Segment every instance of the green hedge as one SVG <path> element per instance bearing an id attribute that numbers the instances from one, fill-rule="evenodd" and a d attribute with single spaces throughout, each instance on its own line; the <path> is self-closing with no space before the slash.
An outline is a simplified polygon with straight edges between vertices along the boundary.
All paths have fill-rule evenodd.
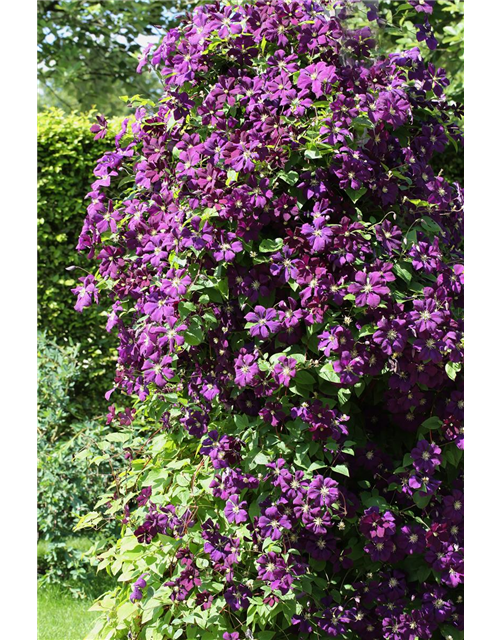
<path id="1" fill-rule="evenodd" d="M 79 384 L 91 402 L 103 401 L 103 392 L 111 386 L 113 366 L 111 365 L 113 338 L 102 331 L 102 326 L 106 321 L 97 308 L 88 309 L 83 316 L 74 310 L 74 297 L 71 290 L 80 276 L 85 274 L 79 269 L 69 272 L 65 269 L 72 264 L 86 269 L 88 265 L 85 255 L 78 256 L 75 248 L 86 212 L 87 202 L 85 198 L 93 178 L 92 172 L 97 160 L 110 146 L 110 137 L 118 128 L 118 123 L 111 123 L 107 139 L 94 141 L 94 135 L 89 130 L 95 119 L 95 113 L 68 115 L 58 109 L 53 108 L 38 114 L 38 326 L 56 339 L 59 344 L 69 341 L 80 344 L 79 365 L 85 374 L 79 376 Z"/>

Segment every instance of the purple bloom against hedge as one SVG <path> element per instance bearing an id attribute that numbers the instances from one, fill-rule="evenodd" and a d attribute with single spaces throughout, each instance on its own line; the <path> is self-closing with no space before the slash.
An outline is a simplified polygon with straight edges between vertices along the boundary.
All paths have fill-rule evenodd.
<path id="1" fill-rule="evenodd" d="M 389 92 L 383 91 L 379 95 L 378 102 L 383 112 L 381 118 L 384 121 L 389 123 L 395 128 L 402 126 L 408 119 L 410 111 L 410 103 L 404 94 L 399 91 L 393 91 Z"/>
<path id="2" fill-rule="evenodd" d="M 297 634 L 351 635 L 368 640 L 423 640 L 447 631 L 442 621 L 460 630 L 462 609 L 451 591 L 463 581 L 463 504 L 460 452 L 463 415 L 462 268 L 463 190 L 432 171 L 433 155 L 448 150 L 450 138 L 461 144 L 460 111 L 442 94 L 448 82 L 443 70 L 427 63 L 418 49 L 380 56 L 375 36 L 366 25 L 364 2 L 335 2 L 335 12 L 306 0 L 265 2 L 199 6 L 144 57 L 164 77 L 164 94 L 158 105 L 139 106 L 113 151 L 98 160 L 88 213 L 77 247 L 95 261 L 113 312 L 108 327 L 117 331 L 117 368 L 113 389 L 159 405 L 158 427 L 179 437 L 177 457 L 199 451 L 212 475 L 207 492 L 180 516 L 173 506 L 155 506 L 147 488 L 118 506 L 118 519 L 140 517 L 134 536 L 143 545 L 164 534 L 180 542 L 166 566 L 167 598 L 178 607 L 179 620 L 192 605 L 206 611 L 224 594 L 223 603 L 240 621 L 214 622 L 213 633 L 235 640 L 246 632 L 245 611 L 254 595 L 270 611 L 291 595 L 300 601 L 300 613 L 287 622 Z M 340 579 L 337 591 L 305 593 L 297 577 L 306 574 L 320 584 L 353 568 L 357 576 L 348 588 Z M 428 21 L 432 0 L 413 1 L 421 16 L 416 39 L 433 43 Z M 289 389 L 319 370 L 333 381 L 313 386 L 308 400 Z M 444 421 L 432 444 L 419 443 L 420 425 L 434 413 Z M 208 566 L 198 566 L 191 548 L 199 529 Z M 350 473 L 341 487 L 329 476 L 334 465 L 346 466 Z M 199 316 L 201 342 L 183 338 L 194 317 Z M 305 154 L 311 135 L 331 148 Z M 414 465 L 395 472 L 405 451 L 411 451 Z M 283 457 L 262 464 L 258 446 Z M 450 447 L 445 471 L 437 465 L 444 442 Z M 135 191 L 130 197 L 119 176 L 130 175 Z M 133 595 L 148 600 L 145 584 L 138 583 Z M 231 537 L 233 530 L 248 529 L 249 539 Z M 363 510 L 375 501 L 395 507 Z M 249 505 L 258 506 L 258 515 L 249 519 Z M 141 474 L 137 486 L 152 484 Z M 128 461 L 139 454 L 125 448 Z M 435 234 L 430 219 L 440 226 Z"/>
<path id="3" fill-rule="evenodd" d="M 134 588 L 131 593 L 130 596 L 130 602 L 136 602 L 144 597 L 142 591 L 139 589 Z"/>
<path id="4" fill-rule="evenodd" d="M 239 495 L 233 495 L 228 498 L 226 506 L 224 509 L 224 513 L 229 523 L 241 524 L 247 520 L 248 514 L 245 508 L 247 506 L 247 502 L 243 501 L 239 502 Z"/>
<path id="5" fill-rule="evenodd" d="M 289 387 L 291 380 L 296 374 L 296 366 L 297 362 L 295 359 L 282 356 L 278 360 L 273 370 L 273 376 L 278 383 L 286 387 Z"/>
<path id="6" fill-rule="evenodd" d="M 368 273 L 361 271 L 357 271 L 354 277 L 355 281 L 348 286 L 348 292 L 357 296 L 355 301 L 357 306 L 365 306 L 376 307 L 380 304 L 382 296 L 390 294 L 390 290 L 386 285 L 386 281 L 382 272 L 375 271 Z"/>
<path id="7" fill-rule="evenodd" d="M 311 617 L 310 613 L 306 610 L 306 615 L 302 615 L 294 614 L 291 619 L 291 624 L 295 627 L 294 632 L 301 634 L 309 635 L 313 631 L 313 627 L 311 621 Z"/>
<path id="8" fill-rule="evenodd" d="M 370 555 L 371 560 L 378 562 L 388 562 L 395 550 L 395 545 L 392 538 L 374 538 L 369 540 L 363 550 Z"/>
<path id="9" fill-rule="evenodd" d="M 142 600 L 143 596 L 143 589 L 146 589 L 147 584 L 144 577 L 148 575 L 144 573 L 140 577 L 134 584 L 132 590 L 130 597 L 130 601 L 133 602 L 137 601 Z"/>
<path id="10" fill-rule="evenodd" d="M 182 323 L 177 325 L 178 320 L 175 316 L 169 315 L 164 321 L 165 326 L 163 330 L 165 335 L 159 339 L 158 342 L 160 346 L 167 344 L 170 352 L 174 352 L 176 349 L 184 344 L 185 340 L 184 336 L 179 333 L 188 329 L 187 325 Z"/>
<path id="11" fill-rule="evenodd" d="M 375 230 L 377 239 L 379 240 L 386 251 L 390 254 L 396 251 L 399 251 L 402 245 L 402 232 L 397 226 L 392 224 L 389 220 L 384 220 L 380 225 L 376 225 Z"/>
<path id="12" fill-rule="evenodd" d="M 304 478 L 304 471 L 298 470 L 289 478 L 279 478 L 279 484 L 284 494 L 289 501 L 293 501 L 296 497 L 305 495 L 305 490 L 307 486 L 307 482 Z"/>
<path id="13" fill-rule="evenodd" d="M 432 245 L 425 242 L 420 242 L 412 247 L 408 254 L 412 259 L 412 265 L 415 270 L 422 270 L 427 273 L 431 273 L 437 269 L 440 265 L 441 253 L 438 248 L 438 239 L 436 238 Z"/>
<path id="14" fill-rule="evenodd" d="M 286 564 L 283 558 L 274 552 L 270 552 L 258 558 L 256 562 L 258 566 L 258 576 L 261 580 L 274 581 L 284 576 L 287 570 Z"/>
<path id="15" fill-rule="evenodd" d="M 440 177 L 436 177 L 433 181 L 427 184 L 427 188 L 429 193 L 427 200 L 431 203 L 436 204 L 440 206 L 445 206 L 449 204 L 451 200 L 451 190 L 449 185 L 444 178 Z"/>
<path id="16" fill-rule="evenodd" d="M 147 486 L 142 488 L 140 493 L 137 498 L 137 502 L 139 506 L 145 506 L 148 502 L 152 494 L 152 488 L 151 486 Z"/>
<path id="17" fill-rule="evenodd" d="M 352 139 L 353 135 L 349 130 L 346 120 L 337 120 L 334 118 L 327 118 L 322 122 L 324 123 L 319 132 L 322 136 L 321 141 L 325 143 L 333 146 L 339 143 L 343 143 L 348 138 Z"/>
<path id="18" fill-rule="evenodd" d="M 279 323 L 275 320 L 277 313 L 275 309 L 271 308 L 267 309 L 257 304 L 253 312 L 248 313 L 244 318 L 250 323 L 255 323 L 250 328 L 250 335 L 253 337 L 259 337 L 262 339 L 267 339 L 271 333 L 275 333 L 279 327 Z"/>
<path id="19" fill-rule="evenodd" d="M 417 29 L 416 38 L 418 42 L 425 41 L 430 50 L 434 50 L 438 47 L 438 42 L 434 34 L 432 27 L 427 18 L 424 23 L 420 24 L 416 23 L 415 26 Z"/>
<path id="20" fill-rule="evenodd" d="M 417 12 L 422 12 L 428 14 L 432 14 L 433 10 L 436 0 L 408 0 L 409 4 L 413 6 Z"/>
<path id="21" fill-rule="evenodd" d="M 223 639 L 224 640 L 239 640 L 240 638 L 239 633 L 237 632 L 231 632 L 233 633 L 228 632 L 224 632 L 222 637 Z"/>
<path id="22" fill-rule="evenodd" d="M 286 71 L 291 74 L 298 70 L 297 62 L 298 58 L 296 54 L 287 54 L 284 49 L 279 49 L 274 52 L 274 54 L 267 58 L 267 63 L 268 67 L 273 68 L 275 67 L 278 70 L 282 71 Z"/>
<path id="23" fill-rule="evenodd" d="M 174 377 L 174 371 L 169 366 L 172 362 L 172 358 L 168 356 L 161 357 L 160 353 L 153 353 L 144 364 L 142 368 L 144 372 L 144 378 L 145 382 L 154 382 L 158 387 L 163 388 L 168 380 Z"/>
<path id="24" fill-rule="evenodd" d="M 163 323 L 169 318 L 174 317 L 175 311 L 174 307 L 170 304 L 168 299 L 165 296 L 161 295 L 159 291 L 155 291 L 144 303 L 144 311 L 154 322 Z"/>
<path id="25" fill-rule="evenodd" d="M 441 587 L 436 585 L 429 585 L 424 583 L 422 586 L 422 609 L 424 614 L 427 615 L 430 620 L 434 620 L 439 623 L 443 622 L 450 617 L 454 609 L 452 602 L 448 598 L 448 591 Z"/>
<path id="26" fill-rule="evenodd" d="M 251 138 L 249 132 L 244 131 L 237 142 L 230 141 L 224 150 L 224 154 L 226 158 L 225 163 L 238 172 L 250 172 L 254 170 L 255 163 L 258 159 L 258 153 L 257 151 L 261 144 L 259 140 Z"/>
<path id="27" fill-rule="evenodd" d="M 214 382 L 210 381 L 206 381 L 203 385 L 201 389 L 201 393 L 207 400 L 211 401 L 215 399 L 221 392 L 221 390 L 218 385 Z"/>
<path id="28" fill-rule="evenodd" d="M 438 446 L 428 442 L 424 438 L 418 442 L 416 447 L 411 452 L 411 457 L 413 461 L 413 465 L 417 471 L 431 475 L 434 473 L 436 467 L 441 464 L 441 450 Z"/>
<path id="29" fill-rule="evenodd" d="M 331 353 L 335 351 L 336 337 L 332 330 L 328 330 L 330 331 L 325 331 L 318 335 L 318 349 L 324 352 L 325 356 L 330 357 Z"/>
<path id="30" fill-rule="evenodd" d="M 442 68 L 436 68 L 432 63 L 428 63 L 428 71 L 425 75 L 422 85 L 422 89 L 426 91 L 432 90 L 436 96 L 441 97 L 444 91 L 444 88 L 450 84 L 450 82 L 446 75 L 446 71 Z M 410 80 L 418 76 L 421 80 L 421 74 L 410 72 L 408 76 Z"/>
<path id="31" fill-rule="evenodd" d="M 331 560 L 336 553 L 337 555 L 336 544 L 336 540 L 334 536 L 331 532 L 327 532 L 326 534 L 322 535 L 309 534 L 306 539 L 305 545 L 305 549 L 311 556 L 313 558 L 317 560 Z"/>
<path id="32" fill-rule="evenodd" d="M 215 596 L 207 591 L 198 591 L 195 595 L 196 606 L 200 606 L 203 611 L 207 610 L 211 608 L 214 597 Z"/>
<path id="33" fill-rule="evenodd" d="M 259 415 L 261 416 L 264 421 L 270 424 L 275 427 L 284 422 L 287 416 L 287 414 L 282 410 L 282 406 L 278 401 L 273 403 L 268 403 L 259 411 Z"/>
<path id="34" fill-rule="evenodd" d="M 291 480 L 292 476 L 290 472 L 287 467 L 286 461 L 282 458 L 278 458 L 275 462 L 270 462 L 267 466 L 271 471 L 271 476 L 274 484 L 278 485 L 285 481 Z"/>
<path id="35" fill-rule="evenodd" d="M 319 342 L 318 345 L 318 349 L 324 352 L 324 353 L 328 358 L 332 352 L 344 351 L 353 347 L 354 343 L 351 332 L 343 326 L 338 326 L 325 331 L 318 335 Z"/>
<path id="36" fill-rule="evenodd" d="M 243 282 L 244 288 L 242 294 L 247 295 L 250 302 L 257 302 L 259 296 L 265 297 L 269 295 L 271 291 L 271 283 L 267 272 L 262 269 L 253 268 L 249 271 L 247 276 L 244 277 Z"/>
<path id="37" fill-rule="evenodd" d="M 441 576 L 443 583 L 454 589 L 464 582 L 464 560 L 463 555 L 457 552 L 453 552 L 448 555 L 446 564 Z"/>
<path id="38" fill-rule="evenodd" d="M 418 491 L 419 496 L 424 497 L 435 493 L 438 489 L 442 482 L 431 475 L 418 472 L 410 476 L 408 483 L 409 488 L 414 491 Z"/>
<path id="39" fill-rule="evenodd" d="M 429 360 L 435 363 L 442 362 L 443 358 L 443 352 L 445 348 L 445 343 L 441 338 L 442 334 L 436 331 L 433 338 L 431 334 L 423 333 L 421 337 L 416 339 L 413 344 L 413 348 L 419 353 L 422 360 Z"/>
<path id="40" fill-rule="evenodd" d="M 82 284 L 71 290 L 73 294 L 77 295 L 77 300 L 74 307 L 76 311 L 82 312 L 84 308 L 90 306 L 92 303 L 92 298 L 97 304 L 99 301 L 99 297 L 98 290 L 95 284 L 95 279 L 93 275 L 88 275 L 79 279 Z"/>
<path id="41" fill-rule="evenodd" d="M 331 228 L 326 225 L 326 221 L 322 216 L 314 218 L 312 225 L 307 223 L 301 227 L 301 231 L 309 242 L 314 252 L 320 252 L 325 250 L 330 243 L 333 236 L 333 232 Z"/>
<path id="42" fill-rule="evenodd" d="M 96 117 L 97 123 L 93 124 L 90 128 L 91 132 L 96 134 L 93 139 L 96 140 L 104 138 L 107 132 L 108 123 L 106 119 L 103 115 L 97 115 Z"/>

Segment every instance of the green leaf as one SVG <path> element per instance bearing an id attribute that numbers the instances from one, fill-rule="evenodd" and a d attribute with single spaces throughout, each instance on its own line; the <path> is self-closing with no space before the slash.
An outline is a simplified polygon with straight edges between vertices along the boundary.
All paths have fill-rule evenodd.
<path id="1" fill-rule="evenodd" d="M 349 477 L 350 475 L 348 467 L 346 465 L 340 464 L 342 465 L 337 465 L 331 468 L 331 470 L 335 472 L 343 475 Z"/>
<path id="2" fill-rule="evenodd" d="M 363 187 L 357 190 L 355 190 L 349 187 L 346 187 L 345 190 L 352 202 L 355 203 L 367 192 L 367 188 Z"/>
<path id="3" fill-rule="evenodd" d="M 268 456 L 261 452 L 259 452 L 255 457 L 253 460 L 253 466 L 260 465 L 265 465 L 269 464 L 270 460 Z"/>
<path id="4" fill-rule="evenodd" d="M 204 335 L 202 330 L 198 327 L 191 325 L 183 334 L 186 342 L 190 345 L 194 346 L 199 345 L 203 341 Z"/>
<path id="5" fill-rule="evenodd" d="M 329 382 L 340 383 L 340 378 L 337 372 L 333 370 L 332 362 L 328 362 L 319 370 L 318 375 L 322 378 L 329 381 Z"/>
<path id="6" fill-rule="evenodd" d="M 259 251 L 264 253 L 275 252 L 279 251 L 283 245 L 283 238 L 277 238 L 275 239 L 266 239 L 261 242 L 259 246 Z"/>
<path id="7" fill-rule="evenodd" d="M 420 509 L 424 509 L 429 503 L 432 497 L 432 494 L 422 495 L 421 497 L 420 492 L 416 492 L 413 496 L 413 500 L 414 502 Z"/>
<path id="8" fill-rule="evenodd" d="M 181 301 L 179 304 L 178 308 L 180 316 L 183 319 L 189 315 L 189 313 L 195 312 L 196 310 L 196 306 L 194 303 L 185 301 Z"/>
<path id="9" fill-rule="evenodd" d="M 382 509 L 391 509 L 390 505 L 387 502 L 382 496 L 378 495 L 373 495 L 367 492 L 362 492 L 360 497 L 362 504 L 366 507 L 371 507 L 376 506 Z"/>
<path id="10" fill-rule="evenodd" d="M 282 179 L 283 181 L 292 186 L 297 182 L 299 178 L 299 174 L 295 171 L 291 170 L 293 171 L 284 172 L 286 171 L 281 171 L 278 173 L 278 177 Z"/>
<path id="11" fill-rule="evenodd" d="M 345 404 L 350 399 L 351 393 L 351 389 L 345 388 L 343 388 L 338 390 L 338 397 L 341 403 L 341 404 Z"/>
<path id="12" fill-rule="evenodd" d="M 248 427 L 248 417 L 245 415 L 235 414 L 233 417 L 236 425 L 239 429 L 244 430 Z"/>
<path id="13" fill-rule="evenodd" d="M 396 275 L 400 277 L 408 284 L 411 282 L 412 278 L 412 273 L 406 268 L 397 263 L 395 263 L 393 267 L 393 269 Z"/>
<path id="14" fill-rule="evenodd" d="M 461 363 L 448 362 L 445 366 L 445 370 L 449 378 L 454 381 L 456 379 L 457 373 L 461 371 L 462 366 Z"/>
<path id="15" fill-rule="evenodd" d="M 457 469 L 463 457 L 463 451 L 457 447 L 452 445 L 451 446 L 447 445 L 445 453 L 442 460 L 445 460 L 451 464 Z"/>
<path id="16" fill-rule="evenodd" d="M 78 523 L 73 530 L 76 531 L 86 528 L 94 527 L 103 520 L 102 516 L 97 512 L 92 511 L 88 513 L 81 517 Z"/>
<path id="17" fill-rule="evenodd" d="M 442 235 L 443 231 L 439 224 L 438 224 L 431 218 L 425 215 L 422 219 L 422 227 L 427 231 L 434 236 L 437 235 Z"/>
<path id="18" fill-rule="evenodd" d="M 377 327 L 373 325 L 368 324 L 368 325 L 363 326 L 360 331 L 358 337 L 360 338 L 368 335 L 372 335 L 376 331 Z"/>
<path id="19" fill-rule="evenodd" d="M 416 574 L 416 576 L 419 582 L 421 583 L 425 582 L 428 578 L 431 572 L 431 567 L 429 566 L 421 566 L 417 569 Z"/>
<path id="20" fill-rule="evenodd" d="M 434 430 L 438 429 L 443 425 L 442 421 L 436 416 L 432 416 L 434 417 L 429 418 L 422 423 L 421 426 L 424 430 Z"/>
<path id="21" fill-rule="evenodd" d="M 320 151 L 316 149 L 306 149 L 304 153 L 304 156 L 309 159 L 319 159 L 323 156 L 322 155 Z"/>
<path id="22" fill-rule="evenodd" d="M 446 624 L 439 627 L 439 629 L 442 635 L 445 640 L 463 640 L 464 636 L 464 632 L 459 630 L 451 625 Z"/>
<path id="23" fill-rule="evenodd" d="M 316 380 L 315 379 L 311 374 L 304 370 L 299 370 L 301 371 L 298 371 L 294 379 L 297 383 L 305 385 L 312 385 L 316 384 Z"/>

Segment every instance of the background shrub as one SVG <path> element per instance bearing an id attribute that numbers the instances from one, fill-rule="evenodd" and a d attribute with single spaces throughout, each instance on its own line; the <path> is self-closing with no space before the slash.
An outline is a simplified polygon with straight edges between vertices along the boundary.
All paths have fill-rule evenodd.
<path id="1" fill-rule="evenodd" d="M 77 353 L 79 373 L 77 385 L 79 396 L 85 395 L 93 411 L 103 409 L 103 393 L 110 385 L 113 357 L 112 342 L 103 330 L 103 320 L 98 309 L 93 309 L 84 321 L 73 309 L 74 302 L 70 290 L 82 273 L 80 268 L 70 272 L 65 269 L 72 265 L 86 267 L 84 256 L 75 256 L 75 249 L 86 204 L 85 200 L 96 159 L 103 152 L 103 140 L 95 140 L 90 128 L 95 121 L 93 114 L 65 114 L 61 110 L 53 108 L 38 114 L 38 326 L 61 345 L 69 341 L 80 346 Z M 67 358 L 68 366 L 77 365 Z"/>
<path id="2" fill-rule="evenodd" d="M 91 541 L 80 532 L 74 533 L 74 529 L 81 517 L 94 509 L 99 498 L 109 483 L 109 465 L 89 464 L 88 457 L 102 453 L 105 445 L 99 445 L 107 431 L 104 419 L 87 419 L 88 400 L 77 393 L 79 379 L 83 373 L 80 365 L 78 344 L 59 346 L 43 332 L 38 335 L 38 570 L 42 582 L 56 583 L 67 588 L 75 595 L 94 594 L 106 584 L 100 580 L 96 584 L 95 567 L 96 563 L 88 550 L 117 530 L 114 523 L 104 522 L 97 536 Z"/>

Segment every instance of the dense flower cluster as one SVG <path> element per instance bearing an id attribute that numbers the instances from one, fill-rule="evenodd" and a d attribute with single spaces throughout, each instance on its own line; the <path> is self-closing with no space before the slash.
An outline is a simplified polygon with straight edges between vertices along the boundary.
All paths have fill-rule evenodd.
<path id="1" fill-rule="evenodd" d="M 200 465 L 182 485 L 191 492 L 174 493 L 171 480 L 161 491 L 143 483 L 137 502 L 135 537 L 142 545 L 173 545 L 169 564 L 162 558 L 156 579 L 148 567 L 148 586 L 177 620 L 191 612 L 216 612 L 220 631 L 233 640 L 263 624 L 281 639 L 290 634 L 396 640 L 430 639 L 438 629 L 454 638 L 462 627 L 463 537 L 462 449 L 463 395 L 461 382 L 463 321 L 462 190 L 432 170 L 433 157 L 461 140 L 454 112 L 444 97 L 448 81 L 443 70 L 424 63 L 417 48 L 378 59 L 375 39 L 359 3 L 259 0 L 238 6 L 221 3 L 199 7 L 182 27 L 169 31 L 157 49 L 148 51 L 138 67 L 155 66 L 164 80 L 165 94 L 156 108 L 140 106 L 116 138 L 116 148 L 99 159 L 79 248 L 100 264 L 96 276 L 86 276 L 75 291 L 79 310 L 108 293 L 112 302 L 107 327 L 118 331 L 119 343 L 115 387 L 150 407 L 159 407 L 163 423 Z M 192 500 L 200 468 L 208 474 L 202 499 Z M 433 0 L 409 2 L 423 15 L 433 12 Z M 139 600 L 146 582 L 141 575 L 129 598 Z M 203 626 L 196 614 L 185 623 Z M 164 626 L 164 637 L 178 637 Z"/>

